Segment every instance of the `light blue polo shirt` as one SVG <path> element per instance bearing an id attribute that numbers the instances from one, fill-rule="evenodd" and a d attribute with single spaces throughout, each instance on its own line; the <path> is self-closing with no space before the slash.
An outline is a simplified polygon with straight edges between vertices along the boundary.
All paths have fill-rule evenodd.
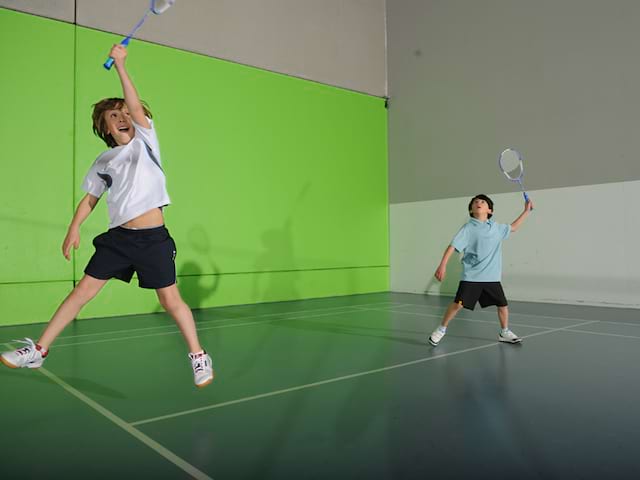
<path id="1" fill-rule="evenodd" d="M 484 223 L 472 217 L 458 232 L 450 244 L 459 252 L 463 253 L 462 261 L 463 269 L 461 281 L 484 282 L 496 282 L 501 281 L 502 263 L 502 241 L 508 238 L 511 231 L 510 225 L 495 223 L 491 218 Z"/>

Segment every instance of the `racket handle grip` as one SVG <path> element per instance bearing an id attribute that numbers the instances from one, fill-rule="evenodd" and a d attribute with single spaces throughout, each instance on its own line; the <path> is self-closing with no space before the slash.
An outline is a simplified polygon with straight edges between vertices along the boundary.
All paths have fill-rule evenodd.
<path id="1" fill-rule="evenodd" d="M 112 67 L 115 61 L 112 57 L 109 57 L 105 63 L 103 65 L 106 70 L 110 70 Z M 131 37 L 125 37 L 120 43 L 121 45 L 126 47 L 129 44 Z"/>
<path id="2" fill-rule="evenodd" d="M 530 199 L 527 193 L 523 191 L 523 196 L 526 204 L 527 203 L 531 200 Z M 534 208 L 530 209 L 533 210 L 533 209 Z"/>

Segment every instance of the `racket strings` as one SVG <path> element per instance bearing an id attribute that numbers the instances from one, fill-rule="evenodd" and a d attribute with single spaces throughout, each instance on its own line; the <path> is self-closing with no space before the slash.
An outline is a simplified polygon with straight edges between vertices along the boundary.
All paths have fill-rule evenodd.
<path id="1" fill-rule="evenodd" d="M 522 157 L 518 152 L 512 149 L 506 149 L 501 154 L 499 158 L 499 167 L 508 179 L 514 181 L 518 181 L 522 178 L 524 171 Z"/>

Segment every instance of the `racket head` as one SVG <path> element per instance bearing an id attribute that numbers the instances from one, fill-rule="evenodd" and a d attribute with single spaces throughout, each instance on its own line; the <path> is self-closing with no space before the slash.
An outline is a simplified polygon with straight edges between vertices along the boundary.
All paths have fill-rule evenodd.
<path id="1" fill-rule="evenodd" d="M 524 173 L 523 158 L 520 152 L 512 148 L 507 148 L 501 152 L 498 158 L 499 167 L 505 176 L 510 180 L 515 182 L 520 181 Z"/>
<path id="2" fill-rule="evenodd" d="M 175 0 L 151 0 L 150 9 L 154 14 L 159 15 L 163 13 L 175 4 Z"/>

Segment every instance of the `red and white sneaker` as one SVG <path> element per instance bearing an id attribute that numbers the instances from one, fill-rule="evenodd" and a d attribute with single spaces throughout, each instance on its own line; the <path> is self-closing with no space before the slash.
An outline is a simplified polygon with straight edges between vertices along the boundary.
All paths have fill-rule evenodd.
<path id="1" fill-rule="evenodd" d="M 25 344 L 27 346 L 9 352 L 5 352 L 0 355 L 0 361 L 10 368 L 40 368 L 44 362 L 47 355 L 48 351 L 43 350 L 40 346 L 35 344 L 30 338 L 26 338 L 23 340 L 15 340 L 13 341 Z"/>
<path id="2" fill-rule="evenodd" d="M 194 382 L 197 387 L 201 388 L 206 386 L 212 382 L 214 378 L 214 374 L 211 357 L 203 350 L 201 353 L 189 353 L 188 355 L 191 362 L 194 375 Z"/>

